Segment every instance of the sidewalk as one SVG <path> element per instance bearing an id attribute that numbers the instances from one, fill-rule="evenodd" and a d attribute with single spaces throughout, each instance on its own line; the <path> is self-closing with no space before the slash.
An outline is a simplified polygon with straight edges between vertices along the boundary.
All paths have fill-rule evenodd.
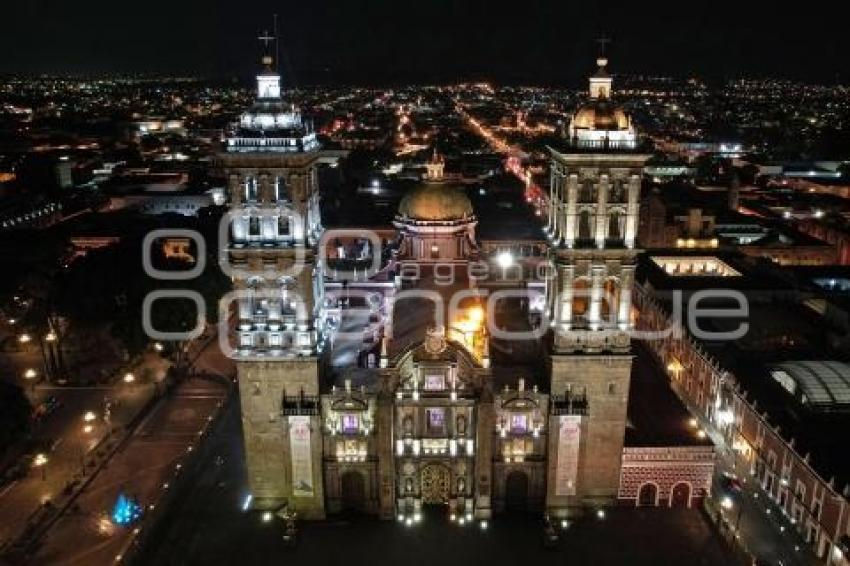
<path id="1" fill-rule="evenodd" d="M 717 456 L 715 475 L 712 490 L 712 507 L 720 512 L 722 528 L 730 534 L 745 553 L 771 564 L 782 564 L 786 566 L 823 566 L 792 525 L 789 518 L 759 485 L 757 480 L 751 476 L 748 464 L 740 460 L 737 453 L 730 447 L 721 433 L 710 423 L 703 421 L 699 412 L 688 406 L 686 398 L 676 392 L 692 414 L 696 416 L 702 429 L 706 431 L 715 445 Z M 720 481 L 724 473 L 734 474 L 740 481 L 743 488 L 739 494 L 731 494 L 725 491 Z M 727 496 L 732 502 L 732 509 L 723 509 L 721 503 Z M 674 392 L 676 387 L 671 382 Z"/>
<path id="2" fill-rule="evenodd" d="M 35 431 L 35 437 L 45 439 L 49 443 L 49 450 L 45 450 L 46 464 L 7 486 L 0 494 L 0 542 L 4 551 L 20 545 L 43 530 L 60 512 L 71 504 L 79 491 L 108 460 L 126 436 L 126 429 L 156 396 L 156 383 L 126 383 L 120 381 L 109 385 L 84 387 L 41 385 L 36 388 L 37 394 L 42 396 L 53 395 L 62 401 L 62 407 Z M 105 397 L 110 399 L 109 418 L 105 418 Z M 94 420 L 85 419 L 90 412 Z"/>

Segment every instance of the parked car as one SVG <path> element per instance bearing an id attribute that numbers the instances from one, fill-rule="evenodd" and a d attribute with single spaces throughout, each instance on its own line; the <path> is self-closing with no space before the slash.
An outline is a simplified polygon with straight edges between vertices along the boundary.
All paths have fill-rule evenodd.
<path id="1" fill-rule="evenodd" d="M 743 489 L 743 485 L 739 478 L 734 474 L 726 472 L 727 473 L 723 473 L 720 479 L 720 484 L 722 488 L 726 491 L 736 493 L 740 493 Z"/>
<path id="2" fill-rule="evenodd" d="M 33 412 L 33 419 L 36 421 L 40 421 L 49 416 L 62 407 L 62 402 L 56 396 L 50 396 L 36 406 Z"/>

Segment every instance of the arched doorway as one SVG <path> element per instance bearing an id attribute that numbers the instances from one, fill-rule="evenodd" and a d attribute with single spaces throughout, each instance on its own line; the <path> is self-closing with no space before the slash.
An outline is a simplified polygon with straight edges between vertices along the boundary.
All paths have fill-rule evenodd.
<path id="1" fill-rule="evenodd" d="M 656 485 L 651 483 L 647 483 L 640 487 L 638 495 L 638 506 L 657 506 L 658 489 Z"/>
<path id="2" fill-rule="evenodd" d="M 525 512 L 528 508 L 528 498 L 529 482 L 527 474 L 521 471 L 513 471 L 506 477 L 505 484 L 505 509 L 509 512 Z"/>
<path id="3" fill-rule="evenodd" d="M 365 480 L 361 473 L 354 471 L 349 471 L 344 473 L 341 478 L 342 511 L 358 513 L 365 511 L 366 491 Z"/>
<path id="4" fill-rule="evenodd" d="M 670 505 L 671 507 L 682 508 L 690 507 L 690 501 L 691 489 L 689 484 L 682 482 L 676 484 L 672 489 Z"/>
<path id="5" fill-rule="evenodd" d="M 420 477 L 421 485 L 422 503 L 430 505 L 440 505 L 447 504 L 449 499 L 451 480 L 451 476 L 449 468 L 440 464 L 429 464 L 422 468 Z"/>

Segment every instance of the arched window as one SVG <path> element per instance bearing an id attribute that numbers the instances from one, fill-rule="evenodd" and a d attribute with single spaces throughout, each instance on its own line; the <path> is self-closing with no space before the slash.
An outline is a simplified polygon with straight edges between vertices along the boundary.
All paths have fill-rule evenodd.
<path id="1" fill-rule="evenodd" d="M 592 237 L 591 212 L 587 210 L 582 210 L 579 215 L 578 230 L 578 240 L 590 240 Z"/>
<path id="2" fill-rule="evenodd" d="M 253 237 L 257 237 L 261 236 L 261 224 L 259 216 L 251 216 L 249 222 L 249 236 Z"/>
<path id="3" fill-rule="evenodd" d="M 608 239 L 619 240 L 623 238 L 622 223 L 622 214 L 618 211 L 612 211 L 609 217 Z"/>
<path id="4" fill-rule="evenodd" d="M 616 325 L 620 299 L 620 290 L 617 280 L 613 279 L 607 279 L 603 285 L 603 291 L 600 303 L 600 310 L 603 324 L 611 324 Z"/>
<path id="5" fill-rule="evenodd" d="M 263 279 L 254 277 L 248 280 L 247 285 L 247 290 L 249 291 L 248 300 L 248 308 L 250 309 L 249 316 L 252 317 L 265 314 L 267 311 L 267 302 L 263 297 L 262 288 L 263 290 Z"/>
<path id="6" fill-rule="evenodd" d="M 258 185 L 256 177 L 247 177 L 244 184 L 245 196 L 245 200 L 248 202 L 257 202 L 258 198 Z"/>
<path id="7" fill-rule="evenodd" d="M 278 236 L 289 236 L 291 228 L 289 215 L 281 214 L 278 218 Z"/>
<path id="8" fill-rule="evenodd" d="M 279 176 L 275 177 L 274 186 L 274 193 L 276 202 L 283 203 L 290 202 L 290 199 L 288 187 L 286 181 L 284 177 Z"/>
<path id="9" fill-rule="evenodd" d="M 579 202 L 586 203 L 590 203 L 595 202 L 594 195 L 594 180 L 589 179 L 582 182 L 579 193 Z"/>
<path id="10" fill-rule="evenodd" d="M 574 324 L 579 325 L 586 323 L 586 318 L 588 314 L 590 301 L 590 282 L 585 278 L 576 279 L 573 285 L 573 292 L 572 315 Z"/>
<path id="11" fill-rule="evenodd" d="M 609 195 L 608 202 L 613 203 L 623 203 L 624 201 L 625 193 L 622 180 L 614 180 L 611 185 L 609 191 Z"/>

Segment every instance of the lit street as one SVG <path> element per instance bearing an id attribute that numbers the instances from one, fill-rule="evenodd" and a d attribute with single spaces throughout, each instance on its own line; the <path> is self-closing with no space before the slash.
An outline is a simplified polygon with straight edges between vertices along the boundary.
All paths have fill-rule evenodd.
<path id="1" fill-rule="evenodd" d="M 96 387 L 37 387 L 40 397 L 55 396 L 61 404 L 34 432 L 34 437 L 43 441 L 45 462 L 39 466 L 34 466 L 25 477 L 8 484 L 0 490 L 0 539 L 7 541 L 22 531 L 28 517 L 46 502 L 56 500 L 70 481 L 80 477 L 84 463 L 92 461 L 92 452 L 110 430 L 120 431 L 152 396 L 154 384 L 140 384 L 130 385 L 120 382 L 112 386 Z M 110 423 L 104 421 L 104 397 L 111 398 Z M 92 413 L 94 418 L 86 420 L 87 413 Z"/>

